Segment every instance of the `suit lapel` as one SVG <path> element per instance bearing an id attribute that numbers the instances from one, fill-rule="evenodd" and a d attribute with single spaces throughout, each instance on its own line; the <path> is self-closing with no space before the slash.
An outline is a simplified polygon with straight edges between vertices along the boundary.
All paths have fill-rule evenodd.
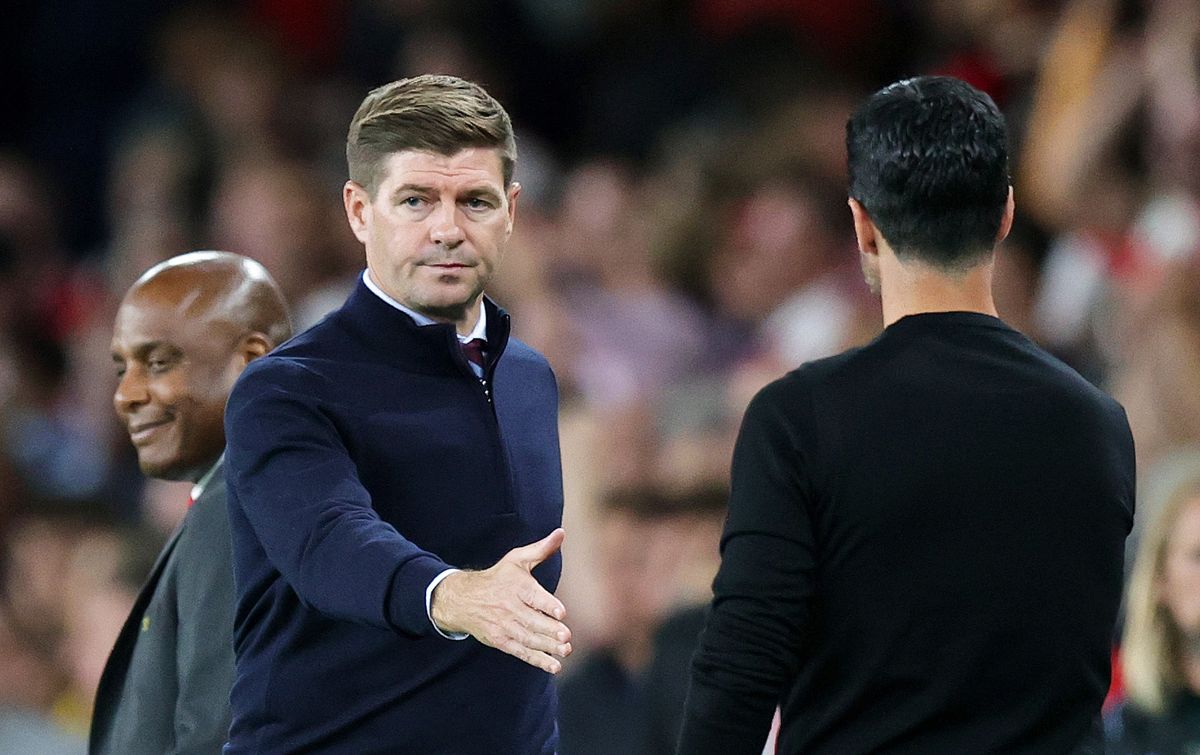
<path id="1" fill-rule="evenodd" d="M 112 710 L 119 701 L 135 643 L 141 628 L 142 618 L 150 602 L 167 563 L 176 546 L 186 521 L 186 517 L 175 530 L 159 554 L 149 575 L 141 589 L 120 632 L 104 668 L 98 686 L 90 736 L 93 747 L 101 741 L 112 718 Z"/>

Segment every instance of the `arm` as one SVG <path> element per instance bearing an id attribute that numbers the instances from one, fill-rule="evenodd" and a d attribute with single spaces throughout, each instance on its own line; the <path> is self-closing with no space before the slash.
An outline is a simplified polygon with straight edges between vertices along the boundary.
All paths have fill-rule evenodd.
<path id="1" fill-rule="evenodd" d="M 463 633 L 555 674 L 561 666 L 549 656 L 570 654 L 570 633 L 560 620 L 566 614 L 560 602 L 538 584 L 529 571 L 557 550 L 564 534 L 558 529 L 538 543 L 513 550 L 491 568 L 477 572 L 457 571 L 443 576 L 449 567 L 438 557 L 417 547 L 377 515 L 355 465 L 331 421 L 316 407 L 304 385 L 301 368 L 281 362 L 257 363 L 248 368 L 230 398 L 226 415 L 228 483 L 267 556 L 305 604 L 334 618 L 393 628 L 414 635 L 427 635 L 437 627 L 445 634 Z M 441 576 L 428 600 L 426 591 Z"/>
<path id="2" fill-rule="evenodd" d="M 267 360 L 251 364 L 234 388 L 226 412 L 226 471 L 231 496 L 244 513 L 269 560 L 306 605 L 332 618 L 391 628 L 417 636 L 433 632 L 425 607 L 425 587 L 448 566 L 434 555 L 420 549 L 379 517 L 358 477 L 357 468 L 333 424 L 312 399 L 313 381 L 303 368 L 283 361 Z"/>
<path id="3" fill-rule="evenodd" d="M 1117 27 L 1119 3 L 1114 0 L 1071 0 L 1065 6 L 1041 66 L 1026 129 L 1019 172 L 1014 178 L 1018 200 L 1039 222 L 1060 228 L 1078 222 L 1072 215 L 1077 197 L 1090 191 L 1086 183 L 1133 113 L 1143 93 L 1144 85 L 1137 61 L 1128 46 L 1120 44 Z"/>
<path id="4" fill-rule="evenodd" d="M 722 563 L 714 583 L 714 601 L 694 660 L 678 753 L 759 754 L 770 731 L 773 713 L 786 685 L 793 680 L 800 664 L 801 638 L 814 585 L 814 542 L 807 507 L 808 490 L 798 471 L 804 468 L 804 456 L 794 430 L 784 416 L 785 397 L 774 398 L 778 383 L 760 392 L 747 410 L 734 453 L 728 521 L 722 541 Z M 796 399 L 789 394 L 786 404 Z"/>

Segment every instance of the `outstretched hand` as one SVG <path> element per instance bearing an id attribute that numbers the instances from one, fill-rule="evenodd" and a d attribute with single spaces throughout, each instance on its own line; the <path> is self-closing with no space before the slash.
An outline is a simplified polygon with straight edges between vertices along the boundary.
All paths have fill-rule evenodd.
<path id="1" fill-rule="evenodd" d="M 565 536 L 564 529 L 558 528 L 538 542 L 512 549 L 492 567 L 481 571 L 463 571 L 450 574 L 436 587 L 431 597 L 430 612 L 434 623 L 444 632 L 467 633 L 483 643 L 556 675 L 562 668 L 560 660 L 571 653 L 571 632 L 564 623 L 565 607 L 556 597 L 544 589 L 531 574 L 532 569 L 559 550 Z"/>

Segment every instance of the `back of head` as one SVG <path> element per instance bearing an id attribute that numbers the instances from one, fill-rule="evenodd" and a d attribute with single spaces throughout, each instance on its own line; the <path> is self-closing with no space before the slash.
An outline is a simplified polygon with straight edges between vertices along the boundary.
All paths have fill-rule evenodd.
<path id="1" fill-rule="evenodd" d="M 350 178 L 374 196 L 384 159 L 391 153 L 408 150 L 422 151 L 449 156 L 470 147 L 494 148 L 499 151 L 505 185 L 511 183 L 516 159 L 516 145 L 510 118 L 501 105 L 478 85 L 453 76 L 423 75 L 392 82 L 372 90 L 361 103 L 350 124 L 346 150 Z"/>
<path id="2" fill-rule="evenodd" d="M 1009 184 L 1006 121 L 990 97 L 966 83 L 950 77 L 922 76 L 893 83 L 870 96 L 849 119 L 846 136 L 850 195 L 862 205 L 901 261 L 917 260 L 945 270 L 962 270 L 988 257 L 995 243 L 1008 197 Z"/>

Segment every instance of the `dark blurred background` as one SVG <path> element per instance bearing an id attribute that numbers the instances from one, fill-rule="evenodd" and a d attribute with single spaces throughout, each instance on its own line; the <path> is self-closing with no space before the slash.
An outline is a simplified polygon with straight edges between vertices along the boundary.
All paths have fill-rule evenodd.
<path id="1" fill-rule="evenodd" d="M 44 731 L 47 751 L 79 751 L 103 661 L 158 547 L 183 514 L 188 486 L 145 481 L 110 405 L 115 379 L 108 349 L 116 303 L 140 272 L 159 260 L 192 249 L 220 248 L 257 258 L 280 280 L 302 328 L 339 304 L 365 264 L 341 210 L 345 128 L 368 88 L 413 73 L 451 73 L 478 81 L 507 106 L 517 127 L 522 195 L 517 228 L 491 295 L 514 314 L 515 334 L 546 353 L 561 380 L 567 539 L 562 589 L 578 642 L 564 679 L 564 755 L 571 755 L 571 710 L 585 710 L 608 730 L 651 715 L 644 689 L 662 685 L 662 623 L 706 599 L 715 567 L 730 453 L 743 407 L 758 388 L 798 364 L 872 339 L 882 327 L 879 306 L 861 280 L 845 193 L 843 125 L 857 99 L 893 80 L 922 72 L 958 75 L 992 94 L 1009 118 L 1018 221 L 999 254 L 996 293 L 1000 315 L 1125 403 L 1136 436 L 1144 512 L 1171 474 L 1197 465 L 1193 448 L 1200 439 L 1200 5 L 1191 0 L 512 0 L 248 0 L 46 0 L 8 5 L 0 32 L 0 558 L 0 752 L 6 725 Z"/>

